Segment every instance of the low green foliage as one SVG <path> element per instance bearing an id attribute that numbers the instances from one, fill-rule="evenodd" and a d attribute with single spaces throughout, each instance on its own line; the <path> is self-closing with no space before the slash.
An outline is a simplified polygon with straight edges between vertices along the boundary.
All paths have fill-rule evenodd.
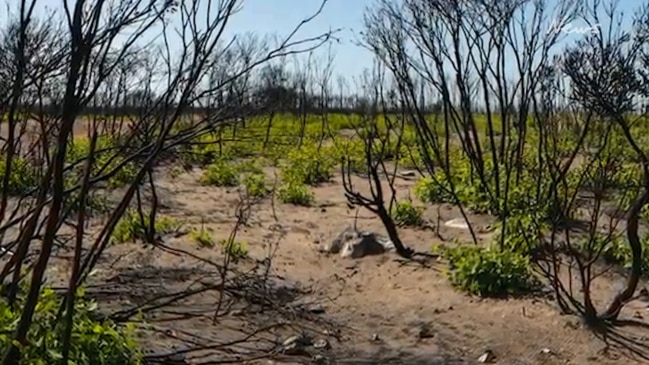
<path id="1" fill-rule="evenodd" d="M 106 213 L 110 211 L 110 202 L 108 197 L 96 191 L 90 191 L 86 197 L 85 204 L 85 213 L 90 216 L 93 216 L 97 214 Z M 80 190 L 76 190 L 66 198 L 66 208 L 71 210 L 69 212 L 75 213 L 79 211 L 80 204 L 79 198 Z"/>
<path id="2" fill-rule="evenodd" d="M 20 157 L 12 157 L 11 170 L 7 187 L 8 194 L 18 196 L 26 193 L 36 188 L 39 182 L 37 173 L 33 166 L 29 163 L 27 159 Z M 0 157 L 0 189 L 3 189 L 3 185 L 6 172 L 6 157 L 3 153 Z"/>
<path id="3" fill-rule="evenodd" d="M 312 204 L 315 198 L 314 194 L 310 190 L 308 186 L 294 181 L 290 181 L 284 183 L 280 185 L 277 191 L 277 195 L 280 201 L 284 203 L 297 205 L 304 206 L 308 206 Z"/>
<path id="4" fill-rule="evenodd" d="M 317 144 L 308 144 L 299 149 L 295 149 L 289 153 L 286 160 L 281 167 L 281 178 L 285 181 L 292 181 L 303 184 L 314 185 L 328 181 L 333 177 L 335 162 L 332 158 L 329 149 L 318 149 Z"/>
<path id="5" fill-rule="evenodd" d="M 246 191 L 249 196 L 258 197 L 262 197 L 268 194 L 269 190 L 266 186 L 265 175 L 261 174 L 247 174 L 244 179 L 244 184 Z"/>
<path id="6" fill-rule="evenodd" d="M 119 142 L 108 136 L 102 136 L 97 139 L 94 155 L 94 161 L 91 174 L 96 177 L 114 171 L 115 173 L 107 182 L 108 188 L 116 188 L 124 186 L 134 181 L 139 170 L 135 162 L 124 163 L 125 159 L 121 156 Z M 78 176 L 81 176 L 84 165 L 84 161 L 88 159 L 90 154 L 91 141 L 87 138 L 76 138 L 68 145 L 66 160 L 68 163 L 75 164 Z"/>
<path id="7" fill-rule="evenodd" d="M 129 324 L 124 328 L 119 327 L 109 320 L 97 321 L 97 304 L 84 296 L 84 291 L 80 289 L 75 303 L 74 322 L 68 364 L 91 365 L 137 365 L 142 364 L 143 354 L 138 348 L 135 338 L 135 329 L 133 325 Z M 57 321 L 57 314 L 61 304 L 61 297 L 51 289 L 45 287 L 41 292 L 32 323 L 28 335 L 31 340 L 27 346 L 22 349 L 21 365 L 45 365 L 59 363 L 62 358 L 63 335 L 64 331 L 63 321 Z M 3 330 L 0 334 L 0 350 L 4 354 L 10 345 L 24 306 L 24 297 L 21 292 L 16 308 L 12 309 L 4 300 L 0 300 L 0 326 Z"/>
<path id="8" fill-rule="evenodd" d="M 231 260 L 236 263 L 242 260 L 247 258 L 249 253 L 248 250 L 248 246 L 246 242 L 243 242 L 231 240 L 221 240 L 219 244 L 224 254 L 228 255 Z"/>
<path id="9" fill-rule="evenodd" d="M 146 238 L 146 232 L 150 224 L 149 215 L 149 211 L 142 212 L 142 219 L 137 210 L 128 210 L 117 224 L 112 234 L 112 243 L 121 243 Z M 167 234 L 178 230 L 181 226 L 177 220 L 171 217 L 163 216 L 158 216 L 154 224 L 156 233 L 159 234 Z"/>
<path id="10" fill-rule="evenodd" d="M 494 243 L 500 245 L 502 242 L 505 249 L 522 254 L 527 255 L 543 241 L 543 234 L 550 228 L 548 223 L 542 218 L 542 212 L 533 212 L 525 214 L 518 214 L 508 217 L 504 222 L 501 220 L 496 223 L 497 233 L 494 238 Z"/>
<path id="11" fill-rule="evenodd" d="M 448 276 L 452 284 L 458 288 L 467 292 L 484 297 L 495 297 L 522 293 L 530 290 L 533 286 L 533 278 L 529 260 L 526 256 L 519 253 L 507 250 L 501 251 L 492 247 L 487 248 L 474 245 L 472 246 L 441 247 L 442 256 L 448 260 L 449 264 Z"/>
<path id="12" fill-rule="evenodd" d="M 630 245 L 623 236 L 617 235 L 613 237 L 609 237 L 604 235 L 599 235 L 590 246 L 592 252 L 597 252 L 601 251 L 603 258 L 610 262 L 620 265 L 627 269 L 631 268 L 633 256 Z M 649 235 L 645 235 L 641 240 L 642 250 L 642 255 L 641 259 L 642 263 L 642 275 L 645 277 L 649 277 Z M 588 241 L 582 239 L 578 244 L 583 251 L 586 247 Z"/>
<path id="13" fill-rule="evenodd" d="M 399 202 L 393 207 L 392 216 L 396 224 L 400 226 L 420 226 L 424 223 L 423 216 L 423 208 L 413 206 L 411 202 L 405 201 Z"/>
<path id="14" fill-rule="evenodd" d="M 434 177 L 425 177 L 420 179 L 415 185 L 413 189 L 414 194 L 422 203 L 452 203 L 454 200 L 450 190 L 451 188 L 446 179 L 443 173 L 439 173 Z"/>
<path id="15" fill-rule="evenodd" d="M 239 171 L 236 165 L 222 159 L 218 159 L 211 164 L 210 164 L 204 172 L 200 180 L 202 184 L 214 186 L 227 187 L 233 187 L 239 185 Z"/>
<path id="16" fill-rule="evenodd" d="M 202 229 L 192 229 L 189 234 L 191 240 L 197 243 L 200 248 L 212 248 L 217 244 L 213 238 L 210 229 L 200 228 Z"/>

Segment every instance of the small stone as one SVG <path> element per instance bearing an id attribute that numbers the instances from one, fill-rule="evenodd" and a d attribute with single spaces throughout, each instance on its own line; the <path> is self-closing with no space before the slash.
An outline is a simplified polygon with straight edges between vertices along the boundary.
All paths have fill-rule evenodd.
<path id="1" fill-rule="evenodd" d="M 314 342 L 313 347 L 317 349 L 328 349 L 330 346 L 329 342 L 325 339 L 321 339 Z"/>
<path id="2" fill-rule="evenodd" d="M 636 311 L 634 314 L 634 318 L 641 319 L 643 318 L 642 314 L 640 312 Z"/>
<path id="3" fill-rule="evenodd" d="M 230 315 L 235 316 L 239 316 L 243 315 L 244 311 L 241 309 L 235 309 L 237 310 L 232 310 L 230 313 Z"/>
<path id="4" fill-rule="evenodd" d="M 378 334 L 376 333 L 375 332 L 372 336 L 372 341 L 376 342 L 381 340 L 380 339 L 380 338 Z"/>
<path id="5" fill-rule="evenodd" d="M 169 364 L 180 365 L 189 364 L 189 362 L 187 358 L 186 359 L 186 355 L 181 353 L 182 354 L 173 354 L 167 359 L 167 363 Z"/>
<path id="6" fill-rule="evenodd" d="M 321 314 L 325 313 L 325 309 L 322 305 L 318 304 L 311 306 L 308 310 L 309 312 L 315 314 Z"/>
<path id="7" fill-rule="evenodd" d="M 326 358 L 321 354 L 317 354 L 313 356 L 313 362 L 317 364 L 322 364 L 326 363 Z"/>
<path id="8" fill-rule="evenodd" d="M 420 323 L 419 322 L 418 327 L 416 334 L 419 339 L 425 339 L 434 337 L 435 335 L 429 323 Z"/>
<path id="9" fill-rule="evenodd" d="M 299 336 L 295 335 L 297 336 L 292 336 L 286 339 L 282 344 L 285 347 L 287 347 L 298 343 L 300 339 L 300 336 Z"/>
<path id="10" fill-rule="evenodd" d="M 417 172 L 413 170 L 406 170 L 401 172 L 401 175 L 405 177 L 415 177 Z"/>
<path id="11" fill-rule="evenodd" d="M 464 218 L 456 218 L 445 222 L 444 225 L 451 228 L 464 229 L 469 229 L 469 225 L 467 223 Z"/>
<path id="12" fill-rule="evenodd" d="M 547 354 L 546 355 L 552 354 L 552 352 L 549 348 L 545 348 L 541 350 L 542 355 L 543 354 Z"/>
<path id="13" fill-rule="evenodd" d="M 491 350 L 486 350 L 485 353 L 478 358 L 478 362 L 483 363 L 490 363 L 494 362 L 495 358 L 495 356 Z"/>

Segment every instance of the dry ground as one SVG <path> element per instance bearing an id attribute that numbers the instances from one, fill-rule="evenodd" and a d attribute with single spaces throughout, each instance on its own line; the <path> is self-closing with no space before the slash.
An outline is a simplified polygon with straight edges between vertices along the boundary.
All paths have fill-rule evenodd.
<path id="1" fill-rule="evenodd" d="M 320 363 L 343 364 L 471 364 L 487 350 L 492 350 L 498 364 L 632 364 L 645 362 L 649 352 L 646 347 L 648 304 L 640 300 L 630 303 L 621 316 L 635 324 L 617 329 L 606 341 L 573 316 L 561 316 L 549 296 L 503 300 L 475 298 L 456 291 L 447 283 L 442 262 L 433 262 L 431 267 L 401 263 L 393 253 L 353 260 L 318 252 L 316 247 L 332 239 L 344 228 L 354 223 L 355 212 L 348 210 L 339 175 L 332 182 L 315 188 L 316 202 L 313 207 L 297 207 L 265 199 L 253 211 L 248 224 L 238 233 L 238 239 L 248 242 L 251 258 L 261 260 L 273 252 L 271 272 L 276 285 L 265 292 L 274 294 L 275 306 L 261 311 L 230 295 L 221 307 L 217 324 L 212 322 L 222 288 L 215 284 L 221 281 L 214 267 L 223 258 L 218 248 L 201 248 L 186 235 L 163 237 L 166 250 L 130 243 L 111 246 L 102 261 L 88 293 L 100 300 L 103 311 L 142 321 L 141 341 L 151 358 L 172 364 L 165 353 L 180 352 L 186 363 L 251 358 L 259 355 L 259 349 L 273 349 L 288 337 L 305 331 L 317 340 L 328 339 L 331 349 L 308 348 L 306 353 L 266 357 L 248 363 L 271 364 L 310 363 L 318 354 Z M 188 227 L 208 227 L 220 238 L 227 237 L 235 223 L 235 206 L 239 198 L 238 190 L 203 186 L 198 183 L 199 170 L 171 178 L 168 173 L 160 173 L 158 191 L 162 205 L 161 214 L 175 216 Z M 431 230 L 401 229 L 403 243 L 424 252 L 441 241 Z M 623 283 L 621 278 L 606 276 L 596 283 L 596 293 L 602 298 L 610 298 Z M 460 217 L 456 207 L 427 207 L 426 216 L 433 223 Z M 368 212 L 359 213 L 358 228 L 383 232 L 380 222 Z M 470 241 L 466 231 L 441 227 L 441 236 L 448 240 Z M 60 252 L 51 269 L 53 274 L 67 272 L 69 253 Z M 471 215 L 482 239 L 488 238 L 489 217 Z M 245 289 L 251 282 L 259 287 L 266 285 L 250 272 L 239 293 L 242 298 L 254 291 Z M 400 197 L 406 197 L 414 181 L 397 179 Z M 257 266 L 253 261 L 238 265 L 241 272 Z M 63 285 L 61 275 L 51 275 L 53 286 Z M 355 178 L 356 187 L 365 188 L 363 178 Z M 307 310 L 296 310 L 295 302 L 304 302 Z M 261 329 L 270 329 L 265 335 L 254 335 Z M 180 295 L 189 289 L 195 292 L 191 295 Z M 301 294 L 296 294 L 291 288 L 301 288 Z"/>
<path id="2" fill-rule="evenodd" d="M 188 352 L 187 357 L 196 360 L 199 354 L 216 354 L 216 344 L 243 337 L 281 317 L 285 326 L 269 336 L 253 336 L 257 342 L 237 347 L 241 353 L 256 353 L 253 349 L 268 348 L 303 330 L 311 333 L 315 340 L 326 338 L 333 348 L 326 350 L 311 349 L 302 356 L 282 356 L 261 360 L 260 364 L 307 363 L 317 353 L 333 364 L 432 364 L 473 363 L 487 349 L 493 351 L 499 364 L 618 364 L 641 363 L 649 350 L 644 348 L 644 316 L 649 314 L 646 303 L 639 300 L 630 303 L 622 316 L 639 324 L 621 329 L 619 335 L 610 335 L 610 348 L 575 317 L 560 315 L 549 296 L 504 300 L 474 298 L 454 290 L 445 279 L 443 262 L 435 262 L 428 268 L 413 264 L 403 265 L 393 253 L 353 260 L 318 252 L 317 247 L 354 222 L 355 212 L 349 210 L 344 199 L 340 177 L 315 189 L 317 203 L 312 207 L 296 207 L 265 199 L 253 211 L 248 224 L 238 233 L 238 239 L 248 242 L 251 257 L 261 260 L 276 247 L 271 270 L 285 285 L 309 289 L 301 300 L 317 306 L 317 314 L 306 314 L 293 310 L 268 309 L 265 313 L 251 313 L 236 304 L 222 316 L 217 324 L 212 324 L 212 317 L 218 301 L 218 290 L 207 290 L 169 306 L 144 312 L 145 321 L 156 334 L 147 333 L 141 340 L 152 353 L 166 352 L 169 346 L 180 350 L 193 346 L 209 346 L 208 351 Z M 173 292 L 184 290 L 191 284 L 202 288 L 220 281 L 206 260 L 220 261 L 220 249 L 201 248 L 186 235 L 164 237 L 164 246 L 191 253 L 171 253 L 133 243 L 111 246 L 97 276 L 98 283 L 110 277 L 112 284 L 89 289 L 110 310 L 124 309 Z M 220 238 L 226 238 L 235 223 L 235 206 L 239 198 L 238 190 L 201 186 L 198 182 L 199 170 L 172 178 L 160 173 L 159 193 L 163 207 L 161 213 L 176 217 L 188 227 L 208 227 Z M 427 250 L 440 239 L 429 229 L 401 229 L 403 242 L 418 250 Z M 623 283 L 622 279 L 609 276 L 597 282 L 596 292 L 608 299 Z M 460 216 L 455 207 L 428 207 L 426 217 L 436 223 L 438 210 L 443 221 Z M 381 223 L 368 212 L 360 212 L 358 227 L 382 232 Z M 441 227 L 441 237 L 469 242 L 467 231 Z M 492 221 L 487 216 L 470 216 L 483 239 L 489 235 L 487 228 Z M 398 193 L 405 199 L 413 182 L 398 179 Z M 629 346 L 614 346 L 613 340 L 632 341 Z M 357 187 L 364 187 L 363 178 L 356 178 Z M 279 306 L 289 308 L 288 299 Z M 241 264 L 241 268 L 250 268 L 252 264 Z"/>

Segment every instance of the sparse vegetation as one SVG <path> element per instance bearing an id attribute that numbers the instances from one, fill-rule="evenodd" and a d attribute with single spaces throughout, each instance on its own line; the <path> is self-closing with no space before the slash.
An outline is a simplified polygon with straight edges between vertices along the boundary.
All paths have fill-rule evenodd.
<path id="1" fill-rule="evenodd" d="M 147 233 L 150 228 L 150 212 L 139 212 L 134 209 L 128 211 L 120 220 L 113 231 L 112 238 L 113 243 L 122 243 L 132 241 L 147 239 Z M 156 218 L 154 225 L 155 233 L 159 235 L 164 235 L 178 230 L 182 225 L 174 218 L 166 216 Z"/>
<path id="2" fill-rule="evenodd" d="M 211 230 L 202 227 L 199 229 L 195 229 L 195 228 L 190 231 L 190 236 L 191 240 L 197 243 L 200 248 L 212 248 L 216 246 L 216 242 L 212 236 Z"/>
<path id="3" fill-rule="evenodd" d="M 313 203 L 314 199 L 314 193 L 310 190 L 308 185 L 301 184 L 294 181 L 290 180 L 280 186 L 279 186 L 277 191 L 277 195 L 280 201 L 284 203 L 297 205 L 302 206 L 309 206 Z"/>
<path id="4" fill-rule="evenodd" d="M 122 328 L 109 320 L 98 320 L 98 303 L 85 297 L 84 288 L 79 288 L 75 305 L 74 327 L 72 334 L 74 340 L 69 350 L 69 361 L 79 364 L 134 365 L 142 364 L 143 354 L 138 348 L 135 335 L 135 328 L 131 323 Z M 45 287 L 39 297 L 39 304 L 34 314 L 35 324 L 30 330 L 30 337 L 35 339 L 22 355 L 21 364 L 54 364 L 59 362 L 62 358 L 63 345 L 62 336 L 64 328 L 57 321 L 57 311 L 61 305 L 61 297 L 50 288 Z M 6 351 L 11 343 L 10 333 L 16 330 L 22 309 L 25 304 L 25 294 L 23 289 L 18 297 L 15 309 L 11 307 L 5 302 L 0 300 L 0 324 L 6 333 L 0 334 L 0 350 Z"/>
<path id="5" fill-rule="evenodd" d="M 222 159 L 218 159 L 207 167 L 201 178 L 201 183 L 208 185 L 228 187 L 233 187 L 239 185 L 239 172 L 236 167 L 236 166 Z"/>
<path id="6" fill-rule="evenodd" d="M 227 255 L 232 261 L 236 263 L 247 258 L 248 258 L 248 247 L 247 243 L 242 241 L 226 240 L 218 241 L 223 253 Z"/>
<path id="7" fill-rule="evenodd" d="M 247 194 L 254 197 L 262 197 L 268 194 L 269 190 L 266 186 L 265 175 L 261 174 L 247 174 L 244 180 L 244 184 L 246 189 Z"/>
<path id="8" fill-rule="evenodd" d="M 0 258 L 2 262 L 0 365 L 47 364 L 138 364 L 146 361 L 135 340 L 133 318 L 139 311 L 154 318 L 164 312 L 165 299 L 180 307 L 198 304 L 213 310 L 211 334 L 226 335 L 219 318 L 238 302 L 297 324 L 298 311 L 285 311 L 287 298 L 270 285 L 273 260 L 291 258 L 285 267 L 312 263 L 311 251 L 286 245 L 303 256 L 276 255 L 285 240 L 320 241 L 344 220 L 362 230 L 379 220 L 403 265 L 418 262 L 423 269 L 438 265 L 424 247 L 432 240 L 454 241 L 437 251 L 448 264 L 448 285 L 434 284 L 438 290 L 457 290 L 483 297 L 510 297 L 535 290 L 539 280 L 550 287 L 561 313 L 579 315 L 598 328 L 615 328 L 649 275 L 649 109 L 643 104 L 649 97 L 649 6 L 640 7 L 631 23 L 617 20 L 625 12 L 598 1 L 533 2 L 392 0 L 376 1 L 366 11 L 359 41 L 377 61 L 357 79 L 336 78 L 333 57 L 319 60 L 320 47 L 338 38 L 333 30 L 301 40 L 298 30 L 322 11 L 300 23 L 277 46 L 255 34 L 225 40 L 240 0 L 172 1 L 66 2 L 66 8 L 44 8 L 45 1 L 10 2 L 0 30 Z M 94 292 L 92 298 L 119 297 L 122 308 L 103 316 L 82 289 L 97 271 L 120 293 Z M 237 341 L 213 340 L 222 344 L 210 362 L 232 362 L 264 357 L 249 353 L 242 355 Z M 577 18 L 598 26 L 599 32 L 574 32 L 571 38 L 551 31 L 553 17 L 570 25 Z M 200 301 L 170 291 L 179 285 L 203 284 Z M 194 223 L 198 214 L 209 215 L 211 228 L 191 229 L 185 239 L 180 226 Z M 210 327 L 189 310 L 177 316 L 189 322 L 178 328 Z M 168 254 L 183 269 L 154 268 Z M 443 220 L 464 218 L 470 227 L 446 227 Z M 151 328 L 138 325 L 143 341 L 155 341 Z M 279 337 L 286 320 L 274 317 L 281 326 L 268 325 Z M 413 193 L 419 202 L 397 200 L 402 193 Z M 355 285 L 364 284 L 355 269 L 348 279 Z M 429 270 L 417 272 L 422 282 L 437 273 Z M 435 299 L 421 283 L 417 296 Z M 228 239 L 221 240 L 225 224 L 234 225 Z M 154 353 L 150 363 L 172 360 Z M 152 245 L 119 245 L 138 240 Z M 492 300 L 493 305 L 517 305 L 511 302 Z M 348 204 L 332 198 L 334 189 Z M 393 261 L 376 261 L 390 270 Z M 438 221 L 428 223 L 436 207 Z M 201 251 L 183 249 L 187 243 Z"/>
<path id="9" fill-rule="evenodd" d="M 447 247 L 441 250 L 443 256 L 448 260 L 449 266 L 448 275 L 451 283 L 460 289 L 479 296 L 488 297 L 494 297 L 525 293 L 533 288 L 533 279 L 529 259 L 521 254 L 508 250 L 504 251 L 492 248 L 485 248 L 478 246 L 460 246 L 451 248 Z"/>
<path id="10" fill-rule="evenodd" d="M 402 201 L 397 203 L 393 208 L 392 216 L 397 224 L 401 226 L 409 226 L 413 227 L 420 226 L 424 223 L 423 216 L 423 210 L 419 207 L 414 207 L 411 202 L 406 201 Z"/>

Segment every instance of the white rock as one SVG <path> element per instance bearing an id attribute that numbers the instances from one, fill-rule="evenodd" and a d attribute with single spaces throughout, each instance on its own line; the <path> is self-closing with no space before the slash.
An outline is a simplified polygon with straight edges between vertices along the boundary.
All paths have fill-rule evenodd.
<path id="1" fill-rule="evenodd" d="M 451 228 L 464 229 L 469 229 L 469 225 L 467 223 L 464 218 L 456 218 L 445 222 L 444 225 Z"/>

